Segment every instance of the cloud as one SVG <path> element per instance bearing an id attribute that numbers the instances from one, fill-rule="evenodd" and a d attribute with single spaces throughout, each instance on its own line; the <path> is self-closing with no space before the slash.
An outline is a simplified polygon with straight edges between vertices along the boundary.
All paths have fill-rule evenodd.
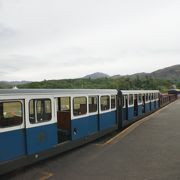
<path id="1" fill-rule="evenodd" d="M 9 28 L 2 24 L 0 24 L 0 40 L 1 40 L 11 37 L 15 34 L 15 31 L 11 28 Z"/>
<path id="2" fill-rule="evenodd" d="M 124 1 L 122 0 L 93 0 L 89 1 L 79 0 L 74 1 L 72 0 L 63 1 L 55 0 L 51 1 L 47 0 L 0 0 L 0 64 L 1 80 L 19 80 L 23 79 L 30 80 L 37 80 L 55 78 L 69 78 L 80 77 L 89 73 L 100 71 L 110 74 L 130 74 L 145 71 L 150 72 L 162 67 L 179 63 L 180 55 L 179 51 L 180 37 L 180 20 L 179 1 L 159 0 L 146 1 L 140 0 L 135 1 L 131 0 Z"/>

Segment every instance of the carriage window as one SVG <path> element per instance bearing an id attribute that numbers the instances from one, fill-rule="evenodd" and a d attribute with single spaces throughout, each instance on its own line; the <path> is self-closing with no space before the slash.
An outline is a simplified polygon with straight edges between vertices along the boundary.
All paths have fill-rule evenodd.
<path id="1" fill-rule="evenodd" d="M 58 99 L 59 103 L 59 109 L 60 107 L 59 111 L 69 111 L 70 109 L 70 98 L 68 97 L 62 97 Z"/>
<path id="2" fill-rule="evenodd" d="M 156 94 L 152 93 L 152 100 L 154 100 L 155 95 Z"/>
<path id="3" fill-rule="evenodd" d="M 96 112 L 97 110 L 97 96 L 89 96 L 89 113 Z"/>
<path id="4" fill-rule="evenodd" d="M 155 93 L 154 96 L 155 99 L 159 98 L 157 97 L 157 93 Z"/>
<path id="5" fill-rule="evenodd" d="M 152 94 L 150 92 L 149 96 L 149 100 L 152 100 Z"/>
<path id="6" fill-rule="evenodd" d="M 110 97 L 108 96 L 101 96 L 101 100 L 100 98 L 101 104 L 101 111 L 109 110 L 110 106 Z"/>
<path id="7" fill-rule="evenodd" d="M 49 99 L 32 99 L 31 101 L 30 99 L 29 106 L 29 120 L 31 124 L 39 123 L 49 121 L 52 119 L 52 113 L 51 100 Z"/>
<path id="8" fill-rule="evenodd" d="M 156 99 L 156 93 L 154 93 L 154 99 Z"/>
<path id="9" fill-rule="evenodd" d="M 149 99 L 149 97 L 147 93 L 146 95 L 146 101 L 150 100 Z"/>
<path id="10" fill-rule="evenodd" d="M 0 102 L 0 128 L 3 128 L 15 126 L 22 124 L 23 120 L 23 116 L 22 103 L 18 101 L 13 101 L 15 102 Z"/>
<path id="11" fill-rule="evenodd" d="M 116 106 L 116 97 L 117 96 L 113 95 L 111 97 L 111 109 L 114 109 Z"/>
<path id="12" fill-rule="evenodd" d="M 129 96 L 129 105 L 133 105 L 133 95 L 131 93 Z"/>
<path id="13" fill-rule="evenodd" d="M 155 93 L 155 99 L 158 99 L 159 98 L 159 94 L 157 93 Z"/>
<path id="14" fill-rule="evenodd" d="M 73 112 L 74 116 L 83 115 L 87 113 L 87 98 L 85 97 L 75 97 L 73 100 Z"/>
<path id="15" fill-rule="evenodd" d="M 142 95 L 140 93 L 138 96 L 138 102 L 141 103 L 142 101 Z"/>

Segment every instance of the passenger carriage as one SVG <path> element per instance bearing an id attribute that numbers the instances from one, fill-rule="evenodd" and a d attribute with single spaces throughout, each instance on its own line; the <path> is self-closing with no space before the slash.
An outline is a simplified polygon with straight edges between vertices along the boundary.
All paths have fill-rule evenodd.
<path id="1" fill-rule="evenodd" d="M 7 169 L 11 167 L 4 164 L 12 164 L 12 169 L 24 165 L 28 164 L 52 155 L 60 153 L 93 140 L 117 129 L 118 127 L 117 116 L 116 118 L 117 111 L 116 104 L 117 90 L 0 90 L 0 167 L 1 171 L 0 174 Z M 15 165 L 14 162 L 18 162 Z"/>
<path id="2" fill-rule="evenodd" d="M 124 127 L 130 124 L 143 116 L 148 115 L 146 114 L 152 112 L 155 110 L 159 108 L 159 91 L 157 90 L 128 90 L 124 91 L 119 91 L 120 97 L 121 95 L 122 103 L 121 113 L 122 121 L 121 126 Z"/>
<path id="3" fill-rule="evenodd" d="M 167 104 L 176 99 L 176 95 L 160 95 L 158 90 L 142 90 L 118 91 L 114 89 L 82 89 L 72 90 L 66 89 L 22 90 L 0 90 L 0 175 L 15 169 L 64 152 L 92 141 L 116 130 L 121 130 L 139 119 L 153 112 L 159 108 Z"/>

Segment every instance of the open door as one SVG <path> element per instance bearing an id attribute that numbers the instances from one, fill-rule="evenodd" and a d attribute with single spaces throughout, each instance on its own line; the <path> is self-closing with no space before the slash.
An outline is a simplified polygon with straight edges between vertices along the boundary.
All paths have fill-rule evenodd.
<path id="1" fill-rule="evenodd" d="M 71 136 L 71 108 L 70 97 L 60 97 L 58 98 L 57 99 L 57 122 L 58 138 L 58 143 L 61 143 L 65 141 L 70 140 Z"/>
<path id="2" fill-rule="evenodd" d="M 149 94 L 149 99 L 150 103 L 149 101 L 149 108 L 151 112 L 152 109 L 152 103 L 151 105 L 152 99 L 152 94 Z"/>
<path id="3" fill-rule="evenodd" d="M 145 95 L 143 93 L 142 100 L 142 113 L 145 113 Z"/>
<path id="4" fill-rule="evenodd" d="M 134 116 L 138 116 L 138 98 L 137 94 L 135 94 L 134 99 Z"/>
<path id="5" fill-rule="evenodd" d="M 126 112 L 126 116 L 125 120 L 128 120 L 128 97 L 129 96 L 125 95 L 125 104 Z"/>

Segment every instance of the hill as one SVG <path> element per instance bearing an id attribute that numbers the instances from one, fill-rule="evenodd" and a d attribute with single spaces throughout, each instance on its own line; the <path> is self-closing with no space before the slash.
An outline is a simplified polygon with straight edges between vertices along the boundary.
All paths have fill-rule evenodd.
<path id="1" fill-rule="evenodd" d="M 167 80 L 174 82 L 174 83 L 179 82 L 180 82 L 180 65 L 175 65 L 173 66 L 168 67 L 161 69 L 157 70 L 153 72 L 149 73 L 141 72 L 143 73 L 134 73 L 136 74 L 121 76 L 123 75 L 115 75 L 110 78 L 114 78 L 113 79 L 124 77 L 127 77 L 131 79 L 137 79 L 135 78 L 143 79 L 147 77 L 151 77 L 151 78 Z"/>
<path id="2" fill-rule="evenodd" d="M 29 81 L 0 81 L 0 89 L 10 89 L 18 85 L 21 85 L 26 84 L 31 82 Z"/>
<path id="3" fill-rule="evenodd" d="M 90 74 L 83 77 L 83 79 L 93 79 L 106 78 L 111 77 L 109 75 L 104 73 L 99 72 L 95 72 L 97 73 Z"/>
<path id="4" fill-rule="evenodd" d="M 151 73 L 138 73 L 131 75 L 122 76 L 118 75 L 114 76 L 110 76 L 106 74 L 98 72 L 99 73 L 94 73 L 86 76 L 82 78 L 74 79 L 50 80 L 46 80 L 39 82 L 21 83 L 16 87 L 21 88 L 50 88 L 54 89 L 57 88 L 66 89 L 64 88 L 76 89 L 80 88 L 101 89 L 105 88 L 106 89 L 158 89 L 162 91 L 163 92 L 167 92 L 167 91 L 172 85 L 176 85 L 178 89 L 179 87 L 180 89 L 180 65 L 175 65 L 177 66 L 173 66 L 158 70 Z M 4 82 L 3 82 L 7 89 L 8 88 L 12 88 L 12 82 L 11 84 Z M 4 88 L 1 85 L 0 88 Z"/>
<path id="5" fill-rule="evenodd" d="M 152 77 L 160 79 L 164 79 L 174 81 L 180 82 L 180 65 L 176 65 L 174 66 L 173 66 L 162 69 L 155 71 L 150 74 Z"/>

